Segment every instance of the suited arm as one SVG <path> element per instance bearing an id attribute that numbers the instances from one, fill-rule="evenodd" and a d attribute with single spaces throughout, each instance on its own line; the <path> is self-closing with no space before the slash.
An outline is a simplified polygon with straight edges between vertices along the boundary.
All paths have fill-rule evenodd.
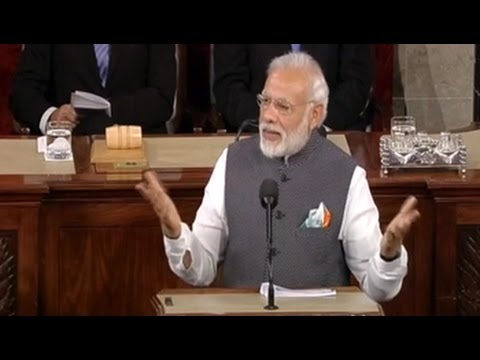
<path id="1" fill-rule="evenodd" d="M 214 84 L 213 89 L 218 109 L 225 117 L 225 121 L 231 126 L 237 128 L 241 125 L 244 120 L 258 117 L 259 111 L 256 102 L 256 94 L 251 93 L 250 88 L 250 73 L 248 65 L 248 44 L 215 44 L 214 51 Z"/>
<path id="2" fill-rule="evenodd" d="M 330 128 L 336 130 L 342 130 L 355 128 L 355 123 L 365 106 L 368 99 L 370 90 L 373 80 L 373 62 L 371 48 L 371 44 L 342 44 L 340 50 L 339 59 L 340 63 L 339 67 L 338 82 L 337 86 L 331 90 L 327 117 L 325 121 L 325 125 Z"/>
<path id="3" fill-rule="evenodd" d="M 54 105 L 47 100 L 49 82 L 51 74 L 51 44 L 26 44 L 19 63 L 18 69 L 13 81 L 10 99 L 10 106 L 15 119 L 21 123 L 29 126 L 32 131 L 39 132 L 39 124 L 42 114 L 50 107 Z"/>
<path id="4" fill-rule="evenodd" d="M 149 54 L 149 67 L 146 82 L 146 86 L 128 95 L 113 97 L 109 99 L 112 106 L 112 123 L 133 125 L 132 124 L 142 125 L 144 129 L 157 129 L 163 125 L 169 120 L 173 112 L 173 106 L 176 88 L 176 81 L 177 75 L 174 44 L 151 44 Z"/>

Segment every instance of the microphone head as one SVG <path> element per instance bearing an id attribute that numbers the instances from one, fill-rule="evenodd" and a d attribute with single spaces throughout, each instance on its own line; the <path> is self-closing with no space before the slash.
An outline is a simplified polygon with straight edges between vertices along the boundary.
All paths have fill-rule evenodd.
<path id="1" fill-rule="evenodd" d="M 272 210 L 277 206 L 279 193 L 278 184 L 275 180 L 271 179 L 265 179 L 262 183 L 260 188 L 259 195 L 260 200 L 262 207 L 266 209 L 268 204 L 270 204 Z"/>

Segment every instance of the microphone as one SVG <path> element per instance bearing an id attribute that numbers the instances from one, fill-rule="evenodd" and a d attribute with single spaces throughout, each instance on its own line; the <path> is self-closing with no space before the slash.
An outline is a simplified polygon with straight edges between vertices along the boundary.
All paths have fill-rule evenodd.
<path id="1" fill-rule="evenodd" d="M 270 204 L 272 210 L 277 206 L 278 202 L 278 196 L 279 194 L 278 185 L 276 181 L 272 179 L 265 179 L 262 183 L 260 189 L 259 195 L 261 204 L 264 209 L 267 209 L 267 206 Z"/>
<path id="2" fill-rule="evenodd" d="M 258 120 L 256 119 L 247 119 L 243 121 L 238 130 L 235 138 L 235 142 L 238 142 L 241 136 L 247 127 L 253 127 L 258 128 Z"/>
<path id="3" fill-rule="evenodd" d="M 269 280 L 268 297 L 268 305 L 264 306 L 266 310 L 277 310 L 278 308 L 274 302 L 275 298 L 274 294 L 273 277 L 273 257 L 274 255 L 272 229 L 272 210 L 277 206 L 278 202 L 279 191 L 277 182 L 271 179 L 265 179 L 261 185 L 259 193 L 260 202 L 263 208 L 266 209 L 266 234 L 268 254 L 268 276 Z"/>

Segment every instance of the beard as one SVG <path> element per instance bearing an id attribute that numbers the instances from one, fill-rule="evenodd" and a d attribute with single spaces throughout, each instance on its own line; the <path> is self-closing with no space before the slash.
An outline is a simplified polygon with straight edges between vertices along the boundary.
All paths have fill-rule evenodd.
<path id="1" fill-rule="evenodd" d="M 309 127 L 309 123 L 310 111 L 306 111 L 299 125 L 288 133 L 278 124 L 274 124 L 260 121 L 260 147 L 263 154 L 269 158 L 278 158 L 291 156 L 297 153 L 305 146 L 309 139 L 311 134 L 311 131 Z M 281 137 L 280 143 L 264 139 L 263 131 L 275 132 L 279 133 Z"/>

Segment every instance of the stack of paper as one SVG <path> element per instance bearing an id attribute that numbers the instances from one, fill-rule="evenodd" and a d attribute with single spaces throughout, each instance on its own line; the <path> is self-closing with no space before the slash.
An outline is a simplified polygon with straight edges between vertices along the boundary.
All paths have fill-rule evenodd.
<path id="1" fill-rule="evenodd" d="M 321 297 L 336 296 L 336 290 L 334 289 L 323 288 L 317 289 L 290 289 L 274 285 L 274 292 L 275 297 Z M 268 293 L 269 283 L 262 283 L 260 288 L 260 292 L 263 296 L 268 297 Z"/>
<path id="2" fill-rule="evenodd" d="M 102 97 L 91 93 L 80 91 L 76 91 L 71 94 L 71 104 L 75 110 L 81 112 L 84 110 L 88 111 L 95 110 L 105 111 L 110 118 L 111 116 L 111 105 L 109 101 Z"/>

